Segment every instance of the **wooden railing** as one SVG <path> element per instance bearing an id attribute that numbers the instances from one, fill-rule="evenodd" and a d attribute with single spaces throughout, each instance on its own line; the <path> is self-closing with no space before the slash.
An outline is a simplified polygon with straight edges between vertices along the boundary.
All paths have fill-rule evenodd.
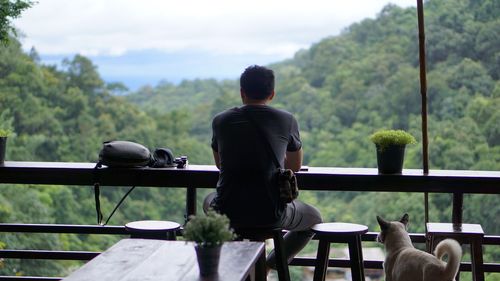
<path id="1" fill-rule="evenodd" d="M 185 168 L 136 168 L 132 169 L 104 168 L 96 170 L 94 163 L 14 162 L 5 162 L 4 166 L 0 167 L 0 183 L 23 184 L 54 184 L 59 185 L 90 186 L 99 181 L 102 186 L 141 186 L 166 188 L 175 187 L 186 188 L 186 215 L 196 214 L 196 192 L 198 188 L 214 188 L 218 178 L 218 169 L 214 166 L 190 165 Z M 469 193 L 480 194 L 500 194 L 500 172 L 488 171 L 459 171 L 431 170 L 427 176 L 420 170 L 404 170 L 401 175 L 379 175 L 377 169 L 363 168 L 325 168 L 310 167 L 308 171 L 296 173 L 301 190 L 388 192 L 445 193 L 453 194 L 453 209 L 450 221 L 459 225 L 462 221 L 462 212 L 463 194 Z M 124 227 L 96 226 L 4 224 L 0 224 L 0 232 L 74 233 L 85 234 L 126 234 Z M 0 258 L 39 258 L 81 260 L 89 259 L 100 253 L 93 252 L 29 251 L 1 250 Z M 314 259 L 299 257 L 294 259 L 291 265 L 304 266 L 314 266 Z M 500 236 L 488 234 L 483 241 L 485 245 L 500 245 Z M 337 267 L 349 267 L 349 261 L 331 258 L 329 265 Z M 484 263 L 484 272 L 500 272 L 500 264 Z M 365 268 L 382 268 L 382 261 L 365 261 Z M 417 243 L 425 243 L 424 234 L 411 234 L 412 240 Z M 363 241 L 375 241 L 376 233 L 370 232 L 363 236 Z M 462 263 L 461 270 L 470 272 L 470 263 Z M 49 280 L 44 278 L 26 280 Z"/>

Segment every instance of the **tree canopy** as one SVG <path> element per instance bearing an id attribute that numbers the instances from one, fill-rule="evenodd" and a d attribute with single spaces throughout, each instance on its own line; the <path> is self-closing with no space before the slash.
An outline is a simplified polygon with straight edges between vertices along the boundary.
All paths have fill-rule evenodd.
<path id="1" fill-rule="evenodd" d="M 23 10 L 27 9 L 33 5 L 33 1 L 29 0 L 0 0 L 0 43 L 8 43 L 9 39 L 9 34 L 11 33 L 16 34 L 15 28 L 12 25 L 11 20 L 20 16 Z"/>
<path id="2" fill-rule="evenodd" d="M 176 155 L 188 155 L 191 164 L 213 164 L 210 145 L 212 116 L 221 111 L 240 104 L 238 81 L 219 81 L 212 79 L 185 80 L 178 85 L 164 81 L 153 87 L 148 86 L 124 95 L 127 90 L 121 83 L 108 83 L 101 78 L 97 67 L 89 58 L 79 55 L 64 60 L 61 67 L 41 63 L 34 48 L 28 53 L 23 52 L 16 38 L 0 47 L 0 128 L 13 132 L 8 140 L 7 160 L 44 161 L 96 162 L 102 141 L 117 139 L 136 141 L 150 148 L 170 147 Z M 416 136 L 418 144 L 408 148 L 404 168 L 421 168 L 420 98 L 416 9 L 388 5 L 373 19 L 365 19 L 346 28 L 340 35 L 326 38 L 286 60 L 269 65 L 276 73 L 276 96 L 272 105 L 292 112 L 298 119 L 303 143 L 305 166 L 376 167 L 375 147 L 368 136 L 381 129 L 403 129 Z M 500 43 L 497 35 L 500 28 L 500 8 L 496 0 L 433 0 L 425 2 L 427 46 L 430 169 L 500 170 Z M 91 189 L 60 186 L 26 186 L 5 184 L 0 187 L 0 222 L 94 224 L 94 203 Z M 367 224 L 372 231 L 377 229 L 374 214 L 396 219 L 406 212 L 412 217 L 412 232 L 423 232 L 423 203 L 419 194 L 342 192 L 302 192 L 300 199 L 319 207 L 325 221 L 349 221 Z M 112 219 L 111 224 L 123 224 L 131 220 L 154 219 L 184 220 L 184 189 L 139 188 L 134 191 Z M 113 238 L 60 235 L 37 238 L 0 234 L 0 245 L 10 249 L 41 248 L 92 250 L 102 249 L 113 243 Z M 487 233 L 500 234 L 498 195 L 472 195 L 466 198 L 463 220 L 481 224 Z M 6 263 L 0 267 L 0 274 L 60 275 L 73 265 L 46 261 L 36 266 L 18 261 Z M 430 204 L 432 221 L 450 221 L 451 196 L 433 193 Z M 110 211 L 125 192 L 125 188 L 104 189 L 102 205 L 105 213 Z M 498 260 L 500 253 L 490 249 L 484 259 Z M 22 1 L 1 1 L 12 5 Z"/>

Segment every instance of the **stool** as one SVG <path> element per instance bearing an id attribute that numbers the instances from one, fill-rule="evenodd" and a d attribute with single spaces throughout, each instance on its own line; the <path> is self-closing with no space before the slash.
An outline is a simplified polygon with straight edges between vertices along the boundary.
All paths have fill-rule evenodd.
<path id="1" fill-rule="evenodd" d="M 312 230 L 319 241 L 316 263 L 314 274 L 314 281 L 324 281 L 325 279 L 329 261 L 330 243 L 348 243 L 349 249 L 349 255 L 351 268 L 352 278 L 353 281 L 364 281 L 364 271 L 361 240 L 361 235 L 366 233 L 368 231 L 368 227 L 364 225 L 345 223 L 320 223 L 312 227 Z"/>
<path id="2" fill-rule="evenodd" d="M 164 240 L 176 240 L 176 233 L 180 228 L 180 224 L 175 222 L 167 221 L 144 220 L 142 221 L 136 221 L 128 223 L 125 226 L 126 230 L 131 234 L 131 238 L 155 239 Z"/>
<path id="3" fill-rule="evenodd" d="M 461 229 L 454 229 L 453 224 L 451 223 L 427 223 L 426 228 L 427 248 L 428 252 L 432 252 L 439 241 L 445 238 L 453 238 L 462 244 L 467 243 L 471 245 L 471 257 L 472 277 L 474 281 L 484 281 L 483 259 L 482 248 L 482 243 L 484 235 L 484 232 L 480 224 L 461 224 Z M 459 273 L 457 273 L 457 280 L 459 280 Z"/>
<path id="4" fill-rule="evenodd" d="M 275 253 L 276 267 L 277 272 L 279 281 L 290 281 L 290 276 L 288 267 L 288 263 L 286 258 L 284 246 L 282 228 L 278 228 L 246 227 L 248 226 L 241 227 L 237 227 L 233 226 L 234 231 L 240 239 L 246 239 L 253 241 L 263 242 L 267 239 L 273 239 Z M 264 256 L 256 263 L 256 270 L 257 274 L 256 281 L 261 279 L 259 279 L 262 275 L 262 281 L 266 281 L 266 260 Z"/>

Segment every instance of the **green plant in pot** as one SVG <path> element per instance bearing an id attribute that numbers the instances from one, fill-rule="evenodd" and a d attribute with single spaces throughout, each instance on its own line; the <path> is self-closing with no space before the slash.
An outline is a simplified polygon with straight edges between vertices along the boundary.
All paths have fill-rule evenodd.
<path id="1" fill-rule="evenodd" d="M 415 144 L 416 142 L 415 138 L 410 134 L 402 130 L 379 130 L 370 136 L 370 140 L 376 145 L 378 170 L 380 174 L 401 174 L 402 172 L 404 160 L 404 153 L 407 144 Z"/>
<path id="2" fill-rule="evenodd" d="M 183 236 L 188 241 L 194 241 L 201 276 L 209 276 L 217 273 L 221 248 L 224 242 L 233 240 L 235 236 L 229 224 L 229 219 L 224 215 L 219 214 L 212 210 L 209 210 L 205 216 L 192 216 L 189 221 L 185 226 Z"/>
<path id="3" fill-rule="evenodd" d="M 11 132 L 8 130 L 0 129 L 0 165 L 3 165 L 5 160 L 6 148 L 7 138 L 10 134 Z"/>

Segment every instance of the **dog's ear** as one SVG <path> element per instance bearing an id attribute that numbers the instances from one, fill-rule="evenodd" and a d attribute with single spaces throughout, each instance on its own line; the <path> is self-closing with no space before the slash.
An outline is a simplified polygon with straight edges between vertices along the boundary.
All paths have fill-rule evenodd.
<path id="1" fill-rule="evenodd" d="M 400 220 L 400 222 L 404 224 L 406 228 L 407 228 L 409 221 L 409 216 L 406 212 Z"/>
<path id="2" fill-rule="evenodd" d="M 378 224 L 379 224 L 382 231 L 383 231 L 389 228 L 390 222 L 389 222 L 385 220 L 379 216 L 375 217 L 377 218 Z"/>

